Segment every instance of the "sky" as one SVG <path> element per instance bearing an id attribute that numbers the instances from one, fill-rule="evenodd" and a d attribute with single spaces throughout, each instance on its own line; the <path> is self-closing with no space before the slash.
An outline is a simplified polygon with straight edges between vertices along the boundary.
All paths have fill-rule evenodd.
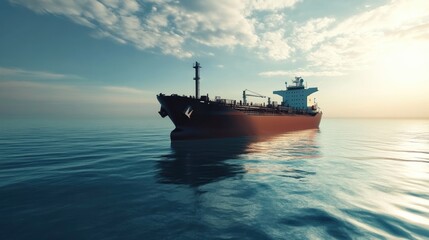
<path id="1" fill-rule="evenodd" d="M 155 97 L 157 93 L 194 95 L 193 64 L 196 60 L 202 64 L 200 89 L 201 94 L 239 100 L 244 89 L 250 89 L 280 102 L 282 97 L 273 95 L 271 91 L 284 89 L 286 81 L 290 82 L 295 76 L 304 77 L 308 87 L 319 87 L 315 97 L 325 117 L 416 118 L 429 118 L 429 0 L 330 0 L 208 0 L 202 1 L 190 0 L 8 0 L 0 2 L 0 117 L 34 118 L 38 117 L 53 118 L 116 118 L 156 118 L 159 107 Z M 264 101 L 254 98 L 254 102 Z"/>

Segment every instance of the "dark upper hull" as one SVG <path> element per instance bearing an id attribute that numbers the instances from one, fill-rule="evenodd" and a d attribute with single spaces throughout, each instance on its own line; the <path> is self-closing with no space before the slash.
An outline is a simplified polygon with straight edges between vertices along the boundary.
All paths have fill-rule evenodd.
<path id="1" fill-rule="evenodd" d="M 320 112 L 314 115 L 302 114 L 268 113 L 239 111 L 228 105 L 210 101 L 202 101 L 198 99 L 172 95 L 174 96 L 158 95 L 157 98 L 161 105 L 161 109 L 160 113 L 163 117 L 168 115 L 176 127 L 171 133 L 171 139 L 175 140 L 230 137 L 267 135 L 273 135 L 290 131 L 318 128 L 321 120 L 322 113 Z"/>

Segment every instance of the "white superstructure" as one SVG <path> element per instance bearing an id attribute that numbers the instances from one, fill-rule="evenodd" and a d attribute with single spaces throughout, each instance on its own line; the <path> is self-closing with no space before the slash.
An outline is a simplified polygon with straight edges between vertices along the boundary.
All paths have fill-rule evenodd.
<path id="1" fill-rule="evenodd" d="M 286 107 L 291 107 L 295 109 L 306 110 L 309 108 L 315 108 L 316 104 L 313 99 L 310 95 L 318 91 L 318 87 L 305 88 L 304 84 L 304 80 L 300 77 L 295 77 L 295 80 L 293 81 L 294 85 L 288 87 L 284 90 L 273 91 L 273 94 L 281 95 L 283 99 L 282 105 Z"/>

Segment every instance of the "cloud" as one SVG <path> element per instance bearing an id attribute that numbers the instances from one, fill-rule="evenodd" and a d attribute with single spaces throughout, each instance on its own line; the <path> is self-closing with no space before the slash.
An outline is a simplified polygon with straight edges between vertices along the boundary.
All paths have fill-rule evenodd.
<path id="1" fill-rule="evenodd" d="M 331 17 L 314 18 L 303 22 L 287 21 L 284 15 L 279 13 L 271 14 L 260 21 L 257 29 L 269 29 L 261 35 L 270 37 L 268 38 L 261 37 L 261 48 L 266 50 L 264 55 L 277 60 L 301 60 L 308 70 L 301 73 L 302 76 L 337 76 L 359 69 L 369 69 L 384 55 L 388 55 L 390 51 L 394 51 L 398 46 L 411 45 L 429 45 L 429 2 L 425 0 L 396 0 L 372 9 L 368 7 L 362 12 L 341 20 Z M 295 75 L 291 70 L 282 70 L 259 73 L 264 77 Z M 288 26 L 292 34 L 277 32 L 282 30 L 281 25 Z"/>
<path id="2" fill-rule="evenodd" d="M 51 84 L 37 82 L 25 81 L 3 80 L 0 83 L 0 115 L 5 116 L 36 116 L 40 117 L 53 116 L 63 117 L 72 116 L 86 116 L 90 117 L 105 116 L 127 117 L 131 116 L 156 115 L 156 101 L 155 94 L 151 91 L 128 87 L 106 86 L 82 86 L 66 84 Z"/>
<path id="3" fill-rule="evenodd" d="M 274 0 L 276 1 L 270 0 L 249 0 L 247 2 L 250 9 L 259 10 L 257 11 L 266 10 L 280 10 L 285 8 L 289 8 L 293 7 L 296 3 L 300 2 L 300 0 Z"/>
<path id="4" fill-rule="evenodd" d="M 277 1 L 259 0 L 210 0 L 206 1 L 190 0 L 177 1 L 169 0 L 150 0 L 142 2 L 134 0 L 125 0 L 121 1 L 113 0 L 35 0 L 31 1 L 19 0 L 9 0 L 14 4 L 24 6 L 40 14 L 50 14 L 64 16 L 76 23 L 94 29 L 93 36 L 100 38 L 110 38 L 121 44 L 130 44 L 142 50 L 157 51 L 167 55 L 171 55 L 181 58 L 187 58 L 199 53 L 197 49 L 199 45 L 214 47 L 225 47 L 232 48 L 239 46 L 258 49 L 257 47 L 261 37 L 255 30 L 255 23 L 254 14 L 261 11 L 275 11 L 287 8 L 291 8 L 300 0 L 281 0 Z M 268 48 L 271 55 L 278 59 L 282 59 L 288 55 L 287 51 L 278 52 Z M 276 33 L 264 35 L 264 40 L 268 37 L 275 37 Z"/>
<path id="5" fill-rule="evenodd" d="M 37 82 L 24 81 L 6 80 L 1 80 L 0 84 L 2 87 L 2 89 L 13 89 L 17 90 L 22 89 L 32 89 L 36 90 L 45 89 L 55 91 L 72 91 L 76 88 L 70 85 L 56 84 L 37 83 Z M 9 93 L 14 94 L 17 93 L 14 91 Z"/>
<path id="6" fill-rule="evenodd" d="M 329 27 L 335 22 L 335 18 L 322 17 L 324 18 L 311 19 L 303 24 L 296 26 L 292 35 L 291 39 L 294 46 L 299 49 L 305 51 L 310 51 L 320 43 L 324 41 L 327 37 L 327 33 L 325 33 L 328 27 Z"/>
<path id="7" fill-rule="evenodd" d="M 333 16 L 325 16 L 297 21 L 293 19 L 295 9 L 299 9 L 300 0 L 209 0 L 205 1 L 191 0 L 149 0 L 145 1 L 131 0 L 34 0 L 30 1 L 20 0 L 8 0 L 14 4 L 24 6 L 38 13 L 64 16 L 76 23 L 93 29 L 93 36 L 99 38 L 109 38 L 121 44 L 130 44 L 141 50 L 170 55 L 180 58 L 205 55 L 215 48 L 233 49 L 237 47 L 242 47 L 265 59 L 281 61 L 294 61 L 299 60 L 315 71 L 339 71 L 344 72 L 370 65 L 375 54 L 380 54 L 379 49 L 385 45 L 395 41 L 429 41 L 429 2 L 425 0 L 393 0 L 377 7 L 362 5 L 362 12 L 343 19 L 338 19 Z"/>
<path id="8" fill-rule="evenodd" d="M 285 35 L 284 30 L 283 31 L 282 29 L 277 31 L 264 33 L 261 39 L 259 47 L 263 50 L 265 56 L 267 56 L 272 59 L 277 60 L 284 60 L 289 58 L 294 50 L 288 43 L 287 40 L 284 35 Z"/>
<path id="9" fill-rule="evenodd" d="M 52 80 L 73 79 L 82 79 L 80 76 L 56 73 L 41 71 L 34 71 L 26 70 L 18 68 L 8 68 L 0 67 L 0 76 L 6 76 L 15 78 L 26 79 L 33 79 L 48 80 Z"/>
<path id="10" fill-rule="evenodd" d="M 304 70 L 288 71 L 284 71 L 278 70 L 280 71 L 268 71 L 259 73 L 259 76 L 266 77 L 278 77 L 283 76 L 292 77 L 296 76 L 307 77 L 316 77 L 314 76 L 321 77 L 328 77 L 339 76 L 343 75 L 343 73 L 336 71 L 310 71 Z"/>
<path id="11" fill-rule="evenodd" d="M 366 11 L 350 17 L 340 22 L 332 18 L 325 18 L 313 19 L 304 24 L 304 26 L 296 28 L 294 33 L 303 40 L 295 40 L 292 45 L 302 50 L 304 55 L 310 66 L 327 69 L 342 71 L 348 71 L 358 68 L 362 69 L 371 65 L 378 55 L 382 54 L 386 46 L 401 42 L 425 41 L 429 44 L 429 2 L 425 0 L 414 0 L 410 1 L 402 0 L 392 1 L 385 5 L 372 9 L 367 9 Z"/>
<path id="12" fill-rule="evenodd" d="M 147 94 L 148 92 L 141 89 L 133 88 L 122 86 L 104 86 L 106 87 L 102 87 L 103 90 L 114 93 L 123 94 L 135 94 L 139 95 L 142 94 Z"/>

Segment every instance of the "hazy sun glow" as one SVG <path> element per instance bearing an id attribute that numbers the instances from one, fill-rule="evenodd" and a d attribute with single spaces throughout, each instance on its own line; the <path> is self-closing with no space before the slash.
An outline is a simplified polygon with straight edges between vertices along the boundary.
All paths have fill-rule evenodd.
<path id="1" fill-rule="evenodd" d="M 375 67 L 378 71 L 391 80 L 404 82 L 405 83 L 427 82 L 423 81 L 429 72 L 428 64 L 429 60 L 429 44 L 418 41 L 402 41 L 387 45 L 378 57 L 377 55 Z"/>

